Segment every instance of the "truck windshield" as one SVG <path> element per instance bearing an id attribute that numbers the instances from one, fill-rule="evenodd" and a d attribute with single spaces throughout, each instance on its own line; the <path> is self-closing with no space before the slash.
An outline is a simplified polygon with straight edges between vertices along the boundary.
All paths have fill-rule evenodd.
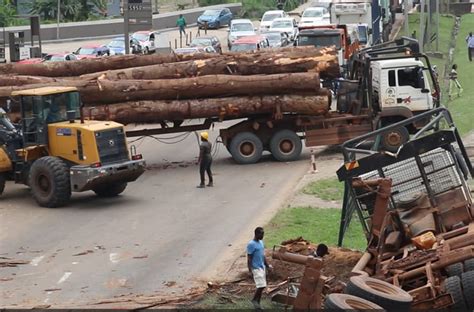
<path id="1" fill-rule="evenodd" d="M 308 46 L 323 47 L 336 46 L 336 49 L 341 49 L 341 41 L 339 36 L 338 35 L 332 36 L 310 36 L 300 35 L 298 39 L 298 45 L 301 46 Z"/>

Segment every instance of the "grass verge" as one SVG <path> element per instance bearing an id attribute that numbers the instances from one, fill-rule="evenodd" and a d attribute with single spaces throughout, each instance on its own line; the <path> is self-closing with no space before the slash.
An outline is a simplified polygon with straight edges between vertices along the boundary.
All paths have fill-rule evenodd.
<path id="1" fill-rule="evenodd" d="M 340 201 L 343 199 L 344 189 L 344 184 L 336 178 L 326 178 L 328 179 L 323 179 L 316 181 L 310 183 L 303 188 L 303 193 L 310 195 L 315 195 L 320 198 L 327 201 L 336 201 L 336 200 Z"/>

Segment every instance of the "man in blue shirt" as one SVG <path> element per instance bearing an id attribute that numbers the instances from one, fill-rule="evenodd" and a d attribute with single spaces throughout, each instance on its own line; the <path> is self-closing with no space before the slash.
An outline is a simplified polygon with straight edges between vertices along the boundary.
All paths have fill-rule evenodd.
<path id="1" fill-rule="evenodd" d="M 257 227 L 254 232 L 254 237 L 247 245 L 248 270 L 253 277 L 257 288 L 254 296 L 252 300 L 253 305 L 257 309 L 261 309 L 260 304 L 262 293 L 266 286 L 266 269 L 270 269 L 272 268 L 268 263 L 265 257 L 265 252 L 263 240 L 264 235 L 264 231 L 262 227 Z"/>

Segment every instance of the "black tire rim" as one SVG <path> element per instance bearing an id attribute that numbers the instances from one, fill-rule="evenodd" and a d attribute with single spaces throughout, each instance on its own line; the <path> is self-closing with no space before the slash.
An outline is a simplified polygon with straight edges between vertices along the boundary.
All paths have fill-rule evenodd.
<path id="1" fill-rule="evenodd" d="M 36 182 L 37 187 L 38 185 L 38 189 L 42 194 L 43 195 L 47 195 L 50 193 L 51 189 L 51 183 L 49 178 L 44 174 L 39 174 L 37 177 Z"/>
<path id="2" fill-rule="evenodd" d="M 279 144 L 279 149 L 282 154 L 287 155 L 288 155 L 294 152 L 295 148 L 295 146 L 294 142 L 290 139 L 285 138 L 287 139 L 282 139 Z"/>
<path id="3" fill-rule="evenodd" d="M 250 141 L 244 141 L 239 144 L 239 151 L 242 156 L 249 158 L 255 155 L 256 151 L 256 147 L 254 143 Z"/>

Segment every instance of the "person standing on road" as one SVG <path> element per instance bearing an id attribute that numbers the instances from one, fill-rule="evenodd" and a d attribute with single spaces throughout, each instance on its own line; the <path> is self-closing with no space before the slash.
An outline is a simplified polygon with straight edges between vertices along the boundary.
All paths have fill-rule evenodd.
<path id="1" fill-rule="evenodd" d="M 180 27 L 179 28 L 180 36 L 182 36 L 182 34 L 186 35 L 185 28 L 187 26 L 186 21 L 182 14 L 180 14 L 178 20 L 177 18 L 176 26 Z"/>
<path id="2" fill-rule="evenodd" d="M 468 55 L 469 61 L 473 62 L 472 61 L 472 59 L 474 55 L 474 37 L 471 31 L 468 36 L 466 38 L 466 42 L 468 46 Z"/>
<path id="3" fill-rule="evenodd" d="M 201 139 L 199 159 L 198 158 L 198 163 L 200 167 L 200 176 L 201 182 L 198 188 L 205 188 L 205 173 L 207 173 L 209 180 L 208 187 L 213 187 L 213 176 L 211 171 L 212 159 L 211 151 L 212 149 L 212 144 L 208 140 L 208 132 L 202 132 L 200 135 Z"/>
<path id="4" fill-rule="evenodd" d="M 452 69 L 449 75 L 449 86 L 448 95 L 450 100 L 451 100 L 453 92 L 453 88 L 456 87 L 458 90 L 457 94 L 458 96 L 459 97 L 463 91 L 463 89 L 459 81 L 458 80 L 457 68 L 457 64 L 453 64 L 452 67 Z"/>
<path id="5" fill-rule="evenodd" d="M 272 265 L 269 265 L 265 257 L 265 252 L 263 240 L 264 235 L 264 231 L 262 227 L 257 227 L 254 231 L 254 237 L 247 245 L 247 261 L 249 273 L 253 276 L 254 281 L 256 285 L 256 291 L 252 300 L 251 301 L 255 308 L 255 309 L 260 310 L 261 308 L 260 304 L 261 298 L 263 291 L 267 285 L 266 278 L 266 269 L 272 269 Z"/>

